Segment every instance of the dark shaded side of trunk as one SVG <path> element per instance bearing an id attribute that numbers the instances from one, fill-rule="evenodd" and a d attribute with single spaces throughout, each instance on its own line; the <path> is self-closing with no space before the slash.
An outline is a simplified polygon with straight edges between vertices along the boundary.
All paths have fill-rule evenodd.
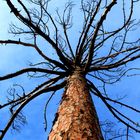
<path id="1" fill-rule="evenodd" d="M 60 105 L 56 116 L 54 125 L 51 131 L 49 136 L 49 140 L 103 140 L 103 139 L 100 128 L 96 111 L 92 101 L 91 96 L 88 89 L 85 78 L 81 72 L 77 70 L 68 78 L 68 83 L 66 89 L 62 98 L 62 101 Z"/>

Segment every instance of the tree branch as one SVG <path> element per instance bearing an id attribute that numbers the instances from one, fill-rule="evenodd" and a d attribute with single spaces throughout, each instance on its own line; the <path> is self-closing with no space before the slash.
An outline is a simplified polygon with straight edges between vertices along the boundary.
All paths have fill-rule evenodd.
<path id="1" fill-rule="evenodd" d="M 102 25 L 102 24 L 105 20 L 109 12 L 114 5 L 117 4 L 117 0 L 112 0 L 112 2 L 107 6 L 105 11 L 104 12 L 104 13 L 101 17 L 99 21 L 100 22 L 98 22 L 96 27 L 92 38 L 90 47 L 89 48 L 88 58 L 85 66 L 85 70 L 86 72 L 89 68 L 92 62 L 92 60 L 94 52 L 94 46 L 97 35 L 99 30 Z"/>
<path id="2" fill-rule="evenodd" d="M 18 71 L 14 73 L 8 74 L 4 76 L 0 77 L 0 81 L 9 79 L 20 75 L 28 72 L 40 72 L 50 74 L 63 75 L 65 75 L 65 72 L 59 72 L 61 71 L 57 72 L 59 71 L 54 71 L 40 68 L 25 68 L 27 69 L 23 69 Z"/>

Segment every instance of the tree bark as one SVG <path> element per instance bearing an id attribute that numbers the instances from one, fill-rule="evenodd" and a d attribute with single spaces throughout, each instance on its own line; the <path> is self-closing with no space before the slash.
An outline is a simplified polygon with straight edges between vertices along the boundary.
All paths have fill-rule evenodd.
<path id="1" fill-rule="evenodd" d="M 88 87 L 84 76 L 80 70 L 76 70 L 72 75 L 68 77 L 68 82 L 60 105 L 55 119 L 54 124 L 49 136 L 49 140 L 103 140 L 102 134 L 100 128 L 98 119 L 96 111 L 92 101 L 91 95 L 90 95 Z"/>

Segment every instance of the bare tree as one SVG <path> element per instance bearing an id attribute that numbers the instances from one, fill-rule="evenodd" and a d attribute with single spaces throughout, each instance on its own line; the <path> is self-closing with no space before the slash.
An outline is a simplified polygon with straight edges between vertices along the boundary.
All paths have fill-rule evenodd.
<path id="1" fill-rule="evenodd" d="M 104 139 L 100 127 L 98 118 L 90 93 L 98 97 L 105 104 L 108 109 L 117 120 L 126 126 L 126 131 L 123 135 L 128 140 L 129 134 L 129 130 L 133 130 L 137 132 L 140 132 L 139 124 L 118 109 L 113 105 L 115 104 L 131 110 L 135 113 L 140 113 L 140 111 L 132 106 L 121 102 L 119 98 L 114 98 L 108 94 L 106 87 L 108 85 L 112 85 L 118 82 L 130 72 L 133 75 L 137 74 L 138 68 L 130 66 L 131 62 L 140 58 L 140 38 L 138 37 L 130 40 L 130 34 L 138 28 L 140 23 L 138 19 L 134 19 L 134 9 L 135 5 L 139 4 L 139 0 L 92 0 L 70 1 L 65 4 L 64 9 L 56 9 L 56 15 L 49 12 L 49 5 L 52 0 L 31 0 L 25 1 L 17 0 L 15 3 L 10 0 L 5 0 L 12 14 L 21 22 L 20 26 L 11 23 L 10 32 L 16 36 L 16 39 L 0 40 L 0 43 L 6 45 L 14 44 L 35 49 L 38 55 L 42 57 L 44 61 L 39 63 L 33 64 L 29 67 L 0 77 L 0 81 L 7 80 L 14 78 L 26 73 L 31 77 L 45 78 L 45 82 L 41 83 L 31 91 L 27 93 L 24 92 L 24 88 L 20 85 L 16 85 L 23 90 L 23 94 L 16 94 L 15 90 L 10 89 L 9 93 L 12 98 L 8 98 L 7 102 L 0 105 L 1 110 L 8 107 L 11 113 L 11 117 L 4 128 L 1 128 L 1 133 L 0 140 L 4 137 L 11 126 L 18 129 L 18 125 L 16 125 L 16 120 L 19 120 L 22 124 L 26 122 L 25 116 L 21 112 L 26 105 L 34 99 L 47 92 L 53 92 L 46 104 L 46 107 L 54 94 L 57 94 L 57 91 L 63 88 L 65 89 L 58 111 L 57 111 L 53 126 L 49 136 L 49 140 L 70 139 L 75 139 L 102 140 Z M 77 18 L 82 25 L 80 32 L 77 33 L 75 38 L 78 38 L 77 44 L 73 45 L 69 34 L 74 24 L 72 16 L 76 15 L 72 11 L 72 9 L 76 3 L 80 5 L 80 17 Z M 120 18 L 113 28 L 109 27 L 109 23 L 112 23 L 110 15 L 116 11 L 120 13 Z M 44 49 L 52 49 L 55 53 L 55 59 L 46 53 L 45 53 Z M 122 136 L 121 135 L 112 137 L 112 139 L 115 139 Z M 40 41 L 43 41 L 45 45 L 42 48 Z M 98 81 L 99 85 L 96 85 L 94 81 Z M 44 117 L 46 123 L 46 109 Z M 26 41 L 25 37 L 31 38 Z"/>

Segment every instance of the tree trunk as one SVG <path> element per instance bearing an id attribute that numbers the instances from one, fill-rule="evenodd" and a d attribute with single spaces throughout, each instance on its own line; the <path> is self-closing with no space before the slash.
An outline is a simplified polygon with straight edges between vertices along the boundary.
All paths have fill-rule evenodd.
<path id="1" fill-rule="evenodd" d="M 91 96 L 89 92 L 88 88 L 84 75 L 78 70 L 76 70 L 68 79 L 68 83 L 66 89 L 62 98 L 62 101 L 59 107 L 54 123 L 54 125 L 51 131 L 49 136 L 49 140 L 103 140 L 103 139 L 100 128 L 98 119 L 95 108 L 93 104 Z"/>

